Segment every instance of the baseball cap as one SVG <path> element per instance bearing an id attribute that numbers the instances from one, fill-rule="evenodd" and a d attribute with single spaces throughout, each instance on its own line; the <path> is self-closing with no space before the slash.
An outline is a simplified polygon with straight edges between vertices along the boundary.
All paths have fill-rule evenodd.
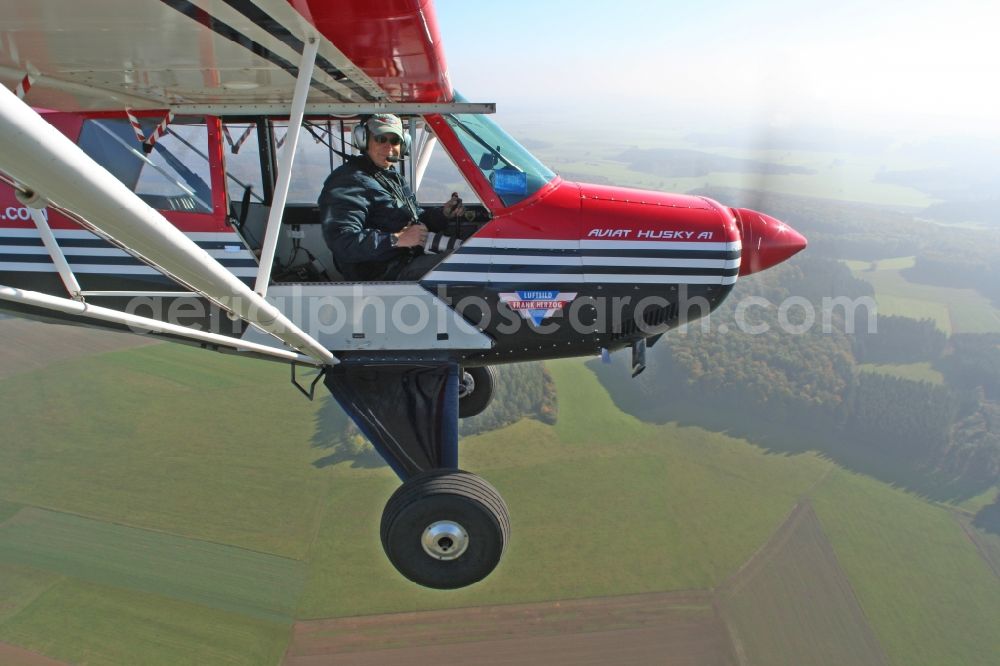
<path id="1" fill-rule="evenodd" d="M 404 137 L 401 119 L 397 116 L 392 114 L 375 114 L 368 119 L 367 124 L 368 129 L 371 134 L 375 136 L 386 134 L 394 134 L 402 139 Z"/>

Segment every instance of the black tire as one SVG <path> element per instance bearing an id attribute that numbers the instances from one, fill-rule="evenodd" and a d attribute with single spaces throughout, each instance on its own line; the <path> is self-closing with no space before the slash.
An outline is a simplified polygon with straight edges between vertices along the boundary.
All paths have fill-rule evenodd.
<path id="1" fill-rule="evenodd" d="M 459 418 L 467 418 L 482 413 L 492 401 L 498 378 L 496 369 L 491 366 L 477 366 L 463 369 L 463 375 L 460 379 Z"/>
<path id="2" fill-rule="evenodd" d="M 459 470 L 432 470 L 417 475 L 406 481 L 389 499 L 384 509 L 381 524 L 381 541 L 388 559 L 401 574 L 417 584 L 436 589 L 452 589 L 464 587 L 483 579 L 495 569 L 505 551 L 510 535 L 510 522 L 507 506 L 495 488 L 478 476 Z M 447 533 L 436 542 L 432 537 L 442 524 L 447 529 L 460 529 L 459 535 L 453 543 Z M 460 551 L 447 549 L 463 545 Z M 432 553 L 424 541 L 431 542 Z"/>

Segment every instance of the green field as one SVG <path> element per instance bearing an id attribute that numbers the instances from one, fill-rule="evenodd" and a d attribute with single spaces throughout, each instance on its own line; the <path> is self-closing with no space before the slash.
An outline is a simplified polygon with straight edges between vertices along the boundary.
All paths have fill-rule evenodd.
<path id="1" fill-rule="evenodd" d="M 9 612 L 0 612 L 0 640 L 77 663 L 143 664 L 276 663 L 287 644 L 291 621 L 305 575 L 304 555 L 310 546 L 329 495 L 328 474 L 311 464 L 327 452 L 314 447 L 315 407 L 287 387 L 287 369 L 172 345 L 155 346 L 57 362 L 44 369 L 0 380 L 0 412 L 6 429 L 0 454 L 0 510 L 8 520 L 0 526 L 0 592 L 12 590 Z"/>
<path id="2" fill-rule="evenodd" d="M 291 622 L 302 584 L 303 565 L 299 562 L 224 545 L 190 539 L 34 508 L 26 508 L 0 528 L 0 563 L 24 566 L 85 581 L 153 593 L 269 620 Z"/>
<path id="3" fill-rule="evenodd" d="M 329 479 L 326 473 L 309 465 L 323 454 L 311 446 L 316 408 L 288 386 L 288 369 L 276 364 L 253 362 L 174 345 L 158 345 L 57 363 L 46 369 L 0 381 L 0 417 L 5 425 L 5 444 L 0 449 L 0 498 L 7 500 L 301 559 L 309 546 L 322 512 Z"/>
<path id="4" fill-rule="evenodd" d="M 0 525 L 18 513 L 22 507 L 21 505 L 0 500 Z"/>
<path id="5" fill-rule="evenodd" d="M 974 514 L 995 501 L 1000 494 L 1000 486 L 994 485 L 984 490 L 980 493 L 966 500 L 956 504 L 957 508 L 969 513 Z"/>
<path id="6" fill-rule="evenodd" d="M 847 579 L 809 503 L 803 502 L 771 541 L 751 562 L 720 590 L 720 603 L 738 651 L 747 663 L 774 666 L 837 666 L 841 664 L 882 666 L 887 662 Z"/>
<path id="7" fill-rule="evenodd" d="M 911 666 L 943 664 L 992 665 L 1000 651 L 1000 581 L 989 566 L 1000 551 L 1000 539 L 984 533 L 980 553 L 947 508 L 935 506 L 864 476 L 836 468 L 807 494 L 819 520 L 801 520 L 791 529 L 783 529 L 753 561 L 720 591 L 724 613 L 742 655 L 752 664 L 882 664 L 882 650 L 890 663 Z"/>
<path id="8" fill-rule="evenodd" d="M 16 566 L 0 563 L 0 626 L 7 619 L 14 616 L 30 604 L 39 596 L 61 579 L 59 575 L 27 567 Z"/>
<path id="9" fill-rule="evenodd" d="M 946 508 L 935 506 L 867 477 L 837 469 L 812 494 L 814 508 L 867 617 L 892 663 L 912 666 L 950 664 L 995 664 L 1000 647 L 1000 583 Z"/>
<path id="10" fill-rule="evenodd" d="M 451 592 L 424 590 L 403 580 L 384 559 L 378 540 L 378 515 L 397 482 L 386 467 L 332 453 L 316 435 L 322 400 L 309 404 L 287 385 L 287 369 L 181 347 L 160 345 L 56 363 L 46 369 L 0 380 L 0 407 L 8 435 L 0 449 L 0 561 L 0 640 L 73 662 L 122 664 L 239 663 L 275 664 L 289 638 L 288 616 L 311 618 L 718 587 L 728 580 L 771 536 L 799 500 L 810 494 L 827 538 L 892 664 L 990 664 L 1000 619 L 1000 584 L 948 512 L 866 477 L 850 475 L 816 454 L 774 454 L 731 436 L 690 426 L 645 424 L 617 409 L 591 371 L 578 360 L 548 364 L 559 389 L 560 418 L 556 427 L 529 420 L 463 441 L 463 467 L 481 473 L 498 487 L 510 505 L 515 530 L 505 560 L 487 582 Z"/>
<path id="11" fill-rule="evenodd" d="M 885 374 L 915 381 L 924 381 L 939 385 L 944 385 L 944 378 L 942 374 L 933 368 L 929 362 L 900 364 L 862 364 L 858 366 L 861 371 Z"/>
<path id="12" fill-rule="evenodd" d="M 139 664 L 189 665 L 219 664 L 273 666 L 279 662 L 290 634 L 290 625 L 258 620 L 160 596 L 75 581 L 67 581 L 51 588 L 18 615 L 0 624 L 0 640 L 73 663 L 134 665 Z"/>
<path id="13" fill-rule="evenodd" d="M 972 289 L 961 289 L 918 284 L 909 281 L 899 272 L 914 265 L 914 257 L 902 257 L 875 262 L 859 261 L 845 261 L 856 277 L 866 280 L 874 287 L 879 313 L 883 315 L 896 315 L 919 319 L 931 318 L 944 333 L 971 333 L 1000 332 L 1000 313 L 986 297 Z"/>
<path id="14" fill-rule="evenodd" d="M 845 264 L 856 274 L 862 272 L 891 271 L 896 271 L 904 269 L 911 268 L 915 265 L 915 256 L 906 256 L 872 261 L 850 260 L 845 260 Z"/>
<path id="15" fill-rule="evenodd" d="M 385 498 L 395 484 L 386 472 L 356 472 L 343 463 L 335 495 L 310 560 L 313 566 L 300 611 L 302 617 L 342 616 L 434 608 L 713 587 L 737 568 L 776 528 L 801 493 L 831 465 L 814 455 L 774 456 L 734 438 L 696 428 L 645 424 L 617 410 L 593 375 L 580 361 L 562 361 L 548 364 L 559 386 L 560 418 L 555 428 L 527 420 L 502 430 L 463 440 L 463 466 L 477 471 L 494 483 L 508 502 L 515 527 L 510 552 L 486 584 L 445 594 L 403 585 L 382 556 L 375 526 Z M 621 552 L 631 553 L 628 567 L 621 566 Z"/>

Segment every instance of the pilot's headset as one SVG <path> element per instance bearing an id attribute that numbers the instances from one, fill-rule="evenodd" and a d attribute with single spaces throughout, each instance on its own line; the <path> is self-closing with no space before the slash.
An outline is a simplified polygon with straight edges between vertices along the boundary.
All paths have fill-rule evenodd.
<path id="1" fill-rule="evenodd" d="M 368 123 L 375 122 L 385 122 L 397 117 L 391 114 L 377 114 L 362 117 L 352 131 L 352 140 L 354 147 L 363 153 L 367 149 L 368 137 L 370 129 Z M 409 154 L 410 144 L 410 134 L 404 130 L 403 135 L 400 154 L 401 159 Z"/>

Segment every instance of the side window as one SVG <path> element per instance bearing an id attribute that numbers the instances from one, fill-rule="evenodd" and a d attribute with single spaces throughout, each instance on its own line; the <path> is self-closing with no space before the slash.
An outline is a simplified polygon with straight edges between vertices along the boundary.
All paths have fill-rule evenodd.
<path id="1" fill-rule="evenodd" d="M 342 154 L 356 155 L 359 151 L 353 147 L 351 135 L 355 122 L 351 120 L 306 121 L 300 131 L 287 204 L 315 205 L 328 175 L 343 163 Z M 455 191 L 468 204 L 480 203 L 478 197 L 442 148 L 433 148 L 436 141 L 431 134 L 424 131 L 421 121 L 418 142 L 428 154 L 416 194 L 419 202 L 431 205 L 444 203 Z M 227 171 L 230 175 L 228 187 L 230 200 L 237 201 L 243 196 L 245 184 L 260 183 L 260 166 L 256 159 L 258 145 L 255 127 L 245 123 L 228 125 L 232 146 L 237 146 L 244 133 L 249 133 L 244 145 L 239 148 L 239 163 L 246 166 L 239 168 L 233 154 L 227 154 Z M 274 151 L 279 155 L 287 138 L 287 122 L 280 121 L 273 123 Z M 419 162 L 416 149 L 396 167 L 410 184 L 410 172 Z M 413 119 L 403 119 L 407 126 Z M 261 189 L 254 184 L 254 193 Z"/>
<path id="2" fill-rule="evenodd" d="M 224 122 L 222 126 L 225 145 L 225 155 L 227 194 L 231 202 L 241 202 L 248 186 L 251 192 L 251 202 L 264 203 L 264 194 L 263 177 L 259 147 L 257 123 L 241 122 L 228 123 Z"/>
<path id="3" fill-rule="evenodd" d="M 205 213 L 212 213 L 212 198 L 210 169 L 207 157 L 207 127 L 199 120 L 175 119 L 164 135 L 157 140 L 151 152 L 146 154 L 128 121 L 124 119 L 93 119 L 84 122 L 79 141 L 80 148 L 114 175 L 151 206 L 160 210 Z M 159 121 L 149 117 L 140 121 L 144 135 L 150 136 Z"/>
<path id="4" fill-rule="evenodd" d="M 349 141 L 349 135 L 340 133 L 340 124 L 336 122 L 307 121 L 300 130 L 288 197 L 288 204 L 303 204 L 316 205 L 324 183 L 330 172 L 342 163 L 342 159 L 335 151 L 353 153 Z M 287 136 L 287 122 L 275 122 L 274 126 L 275 150 L 279 156 Z"/>

